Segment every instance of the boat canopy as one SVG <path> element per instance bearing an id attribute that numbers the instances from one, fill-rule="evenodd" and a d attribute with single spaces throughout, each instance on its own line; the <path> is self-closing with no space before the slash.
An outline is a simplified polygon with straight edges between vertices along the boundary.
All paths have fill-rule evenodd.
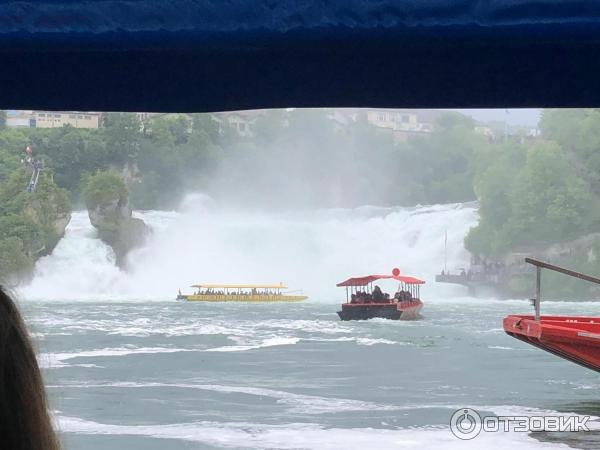
<path id="1" fill-rule="evenodd" d="M 287 286 L 283 285 L 283 282 L 278 284 L 199 284 L 190 286 L 196 288 L 217 289 L 272 289 L 287 289 Z"/>
<path id="2" fill-rule="evenodd" d="M 394 275 L 368 275 L 370 276 L 356 277 L 350 278 L 335 285 L 338 287 L 361 286 L 365 286 L 377 280 L 382 279 L 392 279 L 408 284 L 425 284 L 425 281 L 410 276 Z"/>

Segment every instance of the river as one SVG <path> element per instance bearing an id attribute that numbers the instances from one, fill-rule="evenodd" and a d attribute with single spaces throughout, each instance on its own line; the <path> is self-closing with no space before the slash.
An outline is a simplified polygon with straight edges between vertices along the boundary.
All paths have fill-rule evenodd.
<path id="1" fill-rule="evenodd" d="M 358 208 L 270 214 L 221 210 L 204 197 L 191 197 L 181 212 L 136 212 L 154 229 L 148 245 L 130 255 L 127 272 L 116 269 L 112 251 L 98 240 L 84 212 L 75 213 L 65 235 L 52 255 L 39 260 L 33 282 L 16 293 L 36 343 L 62 443 L 66 449 L 362 449 L 545 448 L 599 448 L 597 433 L 482 433 L 470 442 L 457 439 L 449 430 L 450 416 L 458 409 L 469 407 L 484 415 L 544 415 L 553 414 L 600 415 L 600 405 L 594 398 L 600 384 L 595 373 L 514 340 L 503 333 L 500 322 L 506 314 L 531 312 L 528 301 L 470 298 L 461 287 L 435 284 L 433 277 L 446 261 L 449 269 L 465 267 L 469 259 L 461 244 L 465 234 L 478 218 L 475 205 L 449 205 L 407 208 Z M 351 276 L 390 271 L 394 267 L 428 281 L 422 290 L 424 320 L 412 322 L 392 321 L 340 322 L 335 313 L 344 294 L 334 283 Z M 306 303 L 269 305 L 180 303 L 173 300 L 178 289 L 197 282 L 282 282 L 310 296 Z M 600 315 L 600 304 L 585 302 L 545 302 L 544 313 Z M 598 430 L 595 417 L 587 425 Z"/>

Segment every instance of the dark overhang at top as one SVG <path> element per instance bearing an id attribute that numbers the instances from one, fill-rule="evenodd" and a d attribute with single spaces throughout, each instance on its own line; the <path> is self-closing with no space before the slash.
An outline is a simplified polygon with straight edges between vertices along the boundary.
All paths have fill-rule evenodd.
<path id="1" fill-rule="evenodd" d="M 600 104 L 600 88 L 596 80 L 600 69 L 600 2 L 535 0 L 523 1 L 370 1 L 342 0 L 327 2 L 258 0 L 166 1 L 120 0 L 68 1 L 50 0 L 0 3 L 0 107 L 24 109 L 174 111 L 210 111 L 278 107 L 361 106 L 384 107 L 485 107 L 596 106 Z"/>

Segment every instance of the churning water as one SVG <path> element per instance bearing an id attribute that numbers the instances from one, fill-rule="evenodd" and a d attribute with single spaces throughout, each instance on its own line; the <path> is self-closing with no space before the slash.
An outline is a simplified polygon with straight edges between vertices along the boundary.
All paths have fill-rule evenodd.
<path id="1" fill-rule="evenodd" d="M 472 441 L 461 441 L 452 435 L 447 425 L 454 410 L 471 406 L 483 414 L 520 415 L 570 413 L 600 416 L 600 404 L 593 399 L 600 386 L 596 374 L 516 341 L 502 333 L 501 320 L 506 314 L 530 312 L 528 302 L 469 298 L 460 288 L 436 285 L 432 276 L 443 267 L 446 230 L 448 268 L 464 267 L 467 256 L 461 245 L 465 233 L 476 221 L 476 209 L 468 204 L 410 208 L 372 208 L 269 214 L 224 211 L 202 198 L 190 199 L 182 213 L 152 212 L 139 213 L 154 229 L 148 245 L 130 255 L 128 273 L 115 269 L 110 249 L 97 240 L 85 213 L 76 213 L 63 239 L 52 255 L 39 261 L 33 282 L 19 291 L 20 302 L 35 338 L 65 449 L 342 449 L 380 450 L 413 448 L 434 449 L 471 448 L 475 449 L 594 448 L 600 446 L 596 432 L 571 434 L 483 433 Z M 384 321 L 339 322 L 335 312 L 343 294 L 334 284 L 349 276 L 390 271 L 393 266 L 429 282 L 422 291 L 425 319 L 416 322 Z M 307 303 L 270 305 L 181 303 L 173 301 L 177 288 L 198 282 L 286 282 L 292 290 L 301 289 L 311 297 Z M 543 305 L 544 313 L 600 314 L 600 304 L 549 302 Z"/>
<path id="2" fill-rule="evenodd" d="M 34 282 L 23 290 L 24 297 L 40 299 L 165 299 L 174 297 L 178 288 L 184 289 L 194 283 L 284 283 L 294 290 L 302 290 L 315 301 L 337 302 L 341 293 L 335 287 L 335 283 L 348 277 L 376 273 L 388 273 L 397 266 L 405 273 L 431 280 L 436 272 L 443 268 L 446 233 L 449 268 L 464 267 L 468 262 L 462 243 L 465 234 L 476 221 L 476 210 L 473 206 L 453 205 L 407 208 L 387 208 L 371 207 L 272 214 L 218 210 L 204 197 L 193 197 L 184 202 L 184 213 L 150 211 L 137 214 L 152 227 L 153 233 L 146 247 L 130 254 L 127 273 L 115 268 L 113 251 L 97 239 L 86 212 L 75 212 L 64 238 L 51 255 L 38 261 Z M 432 282 L 424 288 L 424 296 L 440 292 L 440 288 Z M 452 292 L 445 286 L 444 292 Z"/>

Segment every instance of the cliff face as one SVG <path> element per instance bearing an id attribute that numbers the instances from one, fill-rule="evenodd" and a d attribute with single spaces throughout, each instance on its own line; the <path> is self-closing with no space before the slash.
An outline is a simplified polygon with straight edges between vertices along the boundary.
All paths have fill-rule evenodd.
<path id="1" fill-rule="evenodd" d="M 126 255 L 133 249 L 142 246 L 151 231 L 141 219 L 132 217 L 132 210 L 129 205 L 128 197 L 126 188 L 119 177 L 111 173 L 106 174 L 98 174 L 91 179 L 88 185 L 86 199 L 90 221 L 97 230 L 99 238 L 114 250 L 116 257 L 116 263 L 121 268 L 125 268 Z"/>
<path id="2" fill-rule="evenodd" d="M 522 267 L 524 263 L 524 258 L 529 257 L 539 259 L 548 262 L 553 262 L 557 263 L 566 260 L 575 255 L 587 255 L 588 259 L 594 259 L 594 245 L 600 241 L 600 233 L 591 233 L 567 242 L 553 244 L 546 247 L 534 247 L 515 252 L 510 253 L 504 257 L 503 262 L 507 267 Z"/>
<path id="3" fill-rule="evenodd" d="M 490 290 L 494 295 L 507 298 L 529 298 L 535 293 L 535 270 L 532 265 L 525 263 L 525 258 L 529 257 L 591 275 L 597 277 L 600 273 L 600 233 L 596 232 L 585 235 L 573 240 L 544 246 L 539 245 L 524 247 L 496 259 L 488 259 L 474 256 L 469 271 L 457 279 L 459 283 L 469 287 L 472 293 L 480 295 L 489 295 Z M 588 283 L 550 271 L 544 271 L 542 278 L 542 290 L 546 298 L 561 299 L 595 299 L 600 298 L 600 286 Z"/>
<path id="4" fill-rule="evenodd" d="M 35 259 L 52 253 L 52 252 L 64 234 L 71 219 L 71 212 L 70 208 L 66 210 L 59 208 L 55 202 L 47 200 L 43 202 L 39 200 L 35 199 L 24 209 L 23 214 L 30 219 L 44 231 L 39 247 L 33 251 L 30 256 Z"/>
<path id="5" fill-rule="evenodd" d="M 32 193 L 26 190 L 30 175 L 26 169 L 22 168 L 15 171 L 0 187 L 0 281 L 8 285 L 14 285 L 31 277 L 35 261 L 41 257 L 51 253 L 63 235 L 71 217 L 71 208 L 67 192 L 57 187 L 52 178 L 52 172 L 42 171 L 36 188 Z"/>

